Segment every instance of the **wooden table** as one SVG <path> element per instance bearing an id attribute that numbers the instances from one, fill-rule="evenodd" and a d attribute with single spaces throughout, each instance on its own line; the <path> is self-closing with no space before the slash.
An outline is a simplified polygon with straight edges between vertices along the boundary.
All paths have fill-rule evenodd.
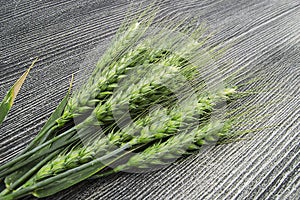
<path id="1" fill-rule="evenodd" d="M 274 72 L 269 79 L 272 91 L 256 101 L 261 103 L 268 99 L 281 101 L 268 108 L 271 114 L 268 119 L 260 123 L 260 127 L 277 124 L 277 128 L 261 130 L 249 139 L 226 145 L 216 146 L 161 170 L 148 173 L 134 174 L 122 173 L 102 179 L 85 181 L 48 199 L 236 199 L 300 199 L 300 193 L 300 150 L 299 91 L 300 79 L 300 0 L 253 0 L 249 1 L 229 0 L 172 0 L 161 0 L 159 17 L 163 18 L 169 14 L 194 17 L 200 21 L 205 21 L 211 31 L 217 31 L 212 40 L 212 44 L 232 44 L 224 59 L 232 61 L 233 71 L 243 66 L 248 71 L 256 69 L 268 69 Z M 128 0 L 110 0 L 31 1 L 27 0 L 9 1 L 2 0 L 0 6 L 0 100 L 14 82 L 27 68 L 37 55 L 40 60 L 30 74 L 23 87 L 8 118 L 0 129 L 0 165 L 19 153 L 33 138 L 64 95 L 72 73 L 79 77 L 85 72 L 85 68 L 93 66 L 117 30 L 130 6 Z M 133 5 L 146 5 L 150 1 L 133 1 Z"/>

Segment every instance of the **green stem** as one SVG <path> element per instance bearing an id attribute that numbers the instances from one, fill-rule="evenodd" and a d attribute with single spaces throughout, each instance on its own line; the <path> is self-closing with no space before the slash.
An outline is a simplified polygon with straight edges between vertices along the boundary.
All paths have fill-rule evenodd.
<path id="1" fill-rule="evenodd" d="M 28 164 L 29 164 L 42 156 L 43 156 L 52 152 L 56 150 L 61 148 L 62 147 L 67 145 L 77 140 L 77 138 L 74 138 L 70 140 L 61 145 L 57 146 L 54 148 L 50 149 L 47 151 L 45 151 L 29 158 L 22 162 L 22 165 L 20 162 L 19 164 L 12 167 L 6 171 L 5 171 L 2 173 L 0 175 L 2 177 L 11 173 L 15 171 Z"/>
<path id="2" fill-rule="evenodd" d="M 51 134 L 58 128 L 60 127 L 57 125 L 53 126 L 49 131 L 45 132 L 44 136 L 43 134 L 43 139 L 42 137 L 38 144 L 42 144 L 48 139 L 50 134 Z"/>
<path id="3" fill-rule="evenodd" d="M 117 149 L 106 155 L 96 159 L 90 162 L 73 169 L 71 169 L 63 173 L 59 174 L 55 176 L 39 182 L 33 185 L 23 188 L 18 189 L 20 190 L 15 191 L 12 193 L 5 196 L 0 197 L 0 200 L 10 200 L 22 197 L 27 195 L 36 190 L 41 189 L 48 186 L 48 185 L 56 182 L 61 180 L 66 177 L 68 177 L 71 175 L 75 175 L 85 170 L 89 170 L 85 174 L 81 175 L 78 179 L 74 180 L 75 181 L 71 183 L 67 183 L 65 184 L 70 184 L 68 187 L 77 183 L 81 181 L 87 177 L 85 176 L 90 176 L 94 174 L 103 169 L 103 168 L 107 166 L 103 164 L 107 161 L 112 158 L 125 151 L 131 147 L 130 145 L 125 145 L 122 147 Z M 121 157 L 127 154 L 125 153 L 109 162 L 108 164 L 113 162 Z M 127 153 L 128 153 L 132 151 L 127 151 Z M 61 190 L 63 189 L 65 188 L 61 188 Z M 88 169 L 91 168 L 90 170 Z"/>
<path id="4" fill-rule="evenodd" d="M 38 170 L 46 163 L 50 160 L 56 155 L 57 155 L 58 151 L 55 151 L 51 153 L 51 154 L 41 161 L 30 170 L 21 177 L 18 180 L 8 187 L 9 190 L 12 190 L 16 188 L 21 184 L 28 180 L 28 178 L 29 178 Z"/>
<path id="5" fill-rule="evenodd" d="M 29 151 L 30 150 L 35 147 L 36 147 L 36 145 L 40 142 L 38 141 L 43 140 L 44 142 L 45 135 L 49 135 L 50 133 L 48 132 L 52 132 L 54 127 L 57 127 L 55 126 L 56 122 L 54 122 L 48 127 L 50 128 L 46 129 L 35 137 L 35 139 L 20 153 L 22 154 Z"/>
<path id="6" fill-rule="evenodd" d="M 21 166 L 20 167 L 18 166 L 13 167 L 5 171 L 4 170 L 10 167 L 15 164 L 24 159 L 26 159 L 34 154 L 38 151 L 42 149 L 56 141 L 73 132 L 76 131 L 76 127 L 73 127 L 64 133 L 56 137 L 41 145 L 36 147 L 28 152 L 22 155 L 21 155 L 13 160 L 5 164 L 0 167 L 0 177 L 2 177 L 5 175 L 6 175 L 16 169 L 20 168 Z M 55 151 L 57 149 L 56 147 Z M 48 152 L 46 153 L 51 153 L 49 152 Z M 24 165 L 25 164 L 21 165 L 24 166 Z M 31 158 L 30 160 L 32 160 Z"/>
<path id="7" fill-rule="evenodd" d="M 2 195 L 3 196 L 4 196 L 9 194 L 10 193 L 12 192 L 8 189 L 4 189 L 0 194 L 0 199 Z"/>

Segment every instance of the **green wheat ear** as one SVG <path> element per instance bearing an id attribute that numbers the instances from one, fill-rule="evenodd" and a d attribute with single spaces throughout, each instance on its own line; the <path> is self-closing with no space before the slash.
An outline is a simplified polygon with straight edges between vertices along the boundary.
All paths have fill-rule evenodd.
<path id="1" fill-rule="evenodd" d="M 24 82 L 30 71 L 38 60 L 38 58 L 36 58 L 32 63 L 30 67 L 24 73 L 14 84 L 7 93 L 6 95 L 0 104 L 0 125 L 6 118 L 9 112 L 13 105 L 14 101 L 16 98 Z"/>

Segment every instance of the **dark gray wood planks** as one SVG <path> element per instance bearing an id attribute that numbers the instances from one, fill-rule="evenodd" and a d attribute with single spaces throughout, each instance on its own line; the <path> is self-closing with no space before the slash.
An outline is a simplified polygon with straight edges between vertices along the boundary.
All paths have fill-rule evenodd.
<path id="1" fill-rule="evenodd" d="M 275 130 L 264 130 L 249 140 L 208 149 L 183 161 L 159 171 L 145 174 L 119 174 L 106 179 L 86 181 L 48 199 L 212 199 L 225 199 L 229 198 L 248 199 L 268 198 L 275 199 L 296 199 L 300 197 L 299 167 L 300 159 L 299 153 L 300 131 L 299 115 L 300 33 L 300 2 L 296 0 L 279 1 L 281 0 L 247 1 L 230 0 L 196 1 L 188 0 L 162 1 L 160 17 L 172 15 L 196 16 L 207 23 L 211 30 L 218 30 L 211 43 L 234 44 L 223 60 L 233 60 L 232 72 L 243 66 L 246 74 L 264 67 L 277 72 L 268 80 L 273 89 L 258 99 L 262 103 L 266 98 L 275 100 L 281 98 L 282 102 L 270 107 L 268 112 L 275 113 L 264 124 L 278 123 L 282 126 Z M 87 1 L 80 0 L 76 1 L 0 1 L 0 97 L 4 96 L 5 92 L 36 56 L 40 56 L 40 61 L 30 74 L 7 120 L 0 129 L 0 163 L 6 162 L 23 149 L 34 136 L 66 92 L 71 74 L 80 75 L 84 64 L 92 66 L 97 59 L 97 48 L 106 46 L 122 21 L 129 6 L 128 1 Z M 133 1 L 137 3 L 150 3 L 147 1 Z"/>

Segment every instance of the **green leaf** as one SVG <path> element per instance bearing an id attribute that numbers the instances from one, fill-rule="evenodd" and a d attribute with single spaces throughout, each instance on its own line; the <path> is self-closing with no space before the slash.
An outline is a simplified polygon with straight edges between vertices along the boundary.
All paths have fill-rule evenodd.
<path id="1" fill-rule="evenodd" d="M 73 75 L 72 77 L 69 89 L 67 93 L 63 99 L 55 110 L 49 118 L 34 140 L 30 143 L 22 153 L 22 154 L 27 152 L 35 147 L 43 141 L 46 141 L 48 138 L 47 132 L 53 127 L 53 125 L 58 118 L 60 118 L 69 99 L 72 86 L 73 79 Z M 17 181 L 21 179 L 25 181 L 31 176 L 27 172 L 38 164 L 41 160 L 41 159 L 34 161 L 27 165 L 21 168 L 13 173 L 9 175 L 5 178 L 5 184 L 7 188 L 12 189 L 11 186 Z M 33 174 L 36 171 L 32 171 Z"/>
<path id="2" fill-rule="evenodd" d="M 30 67 L 27 70 L 15 83 L 8 92 L 0 104 L 0 125 L 6 118 L 10 110 L 13 105 L 14 101 L 22 86 L 27 76 L 34 65 L 37 62 L 38 58 L 36 58 L 32 63 Z"/>

